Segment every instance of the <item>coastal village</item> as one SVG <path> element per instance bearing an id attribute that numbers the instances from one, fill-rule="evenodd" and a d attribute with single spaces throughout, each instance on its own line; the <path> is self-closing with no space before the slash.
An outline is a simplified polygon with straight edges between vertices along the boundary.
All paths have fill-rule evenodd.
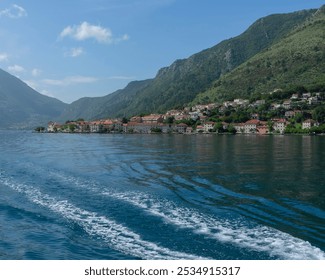
<path id="1" fill-rule="evenodd" d="M 267 98 L 253 100 L 243 99 L 235 99 L 231 101 L 226 101 L 222 103 L 214 103 L 202 105 L 196 105 L 176 110 L 171 110 L 163 114 L 143 114 L 138 116 L 134 116 L 129 119 L 124 118 L 120 119 L 107 119 L 88 121 L 81 119 L 74 121 L 66 121 L 63 125 L 52 121 L 48 123 L 47 132 L 52 133 L 62 132 L 63 133 L 140 133 L 144 134 L 155 133 L 170 133 L 187 134 L 206 133 L 257 134 L 263 135 L 272 134 L 299 133 L 325 133 L 324 114 L 324 93 L 297 93 L 293 94 L 286 99 L 281 99 L 284 95 L 274 90 Z"/>

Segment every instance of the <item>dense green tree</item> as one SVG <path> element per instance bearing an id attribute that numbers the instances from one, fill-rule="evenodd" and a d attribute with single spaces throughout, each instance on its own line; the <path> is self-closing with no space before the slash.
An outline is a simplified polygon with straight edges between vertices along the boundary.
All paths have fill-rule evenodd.
<path id="1" fill-rule="evenodd" d="M 39 126 L 40 127 L 36 127 L 35 130 L 37 132 L 44 132 L 46 130 L 45 127 Z"/>
<path id="2" fill-rule="evenodd" d="M 325 105 L 320 105 L 322 106 L 318 106 L 312 111 L 312 115 L 313 119 L 321 123 L 324 123 L 325 121 Z"/>

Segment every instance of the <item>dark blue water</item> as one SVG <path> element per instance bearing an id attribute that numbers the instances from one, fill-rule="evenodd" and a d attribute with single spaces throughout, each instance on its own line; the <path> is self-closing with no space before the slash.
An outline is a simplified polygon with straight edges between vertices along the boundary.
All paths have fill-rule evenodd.
<path id="1" fill-rule="evenodd" d="M 107 135 L 41 134 L 0 131 L 0 259 L 320 259 L 325 259 L 325 137 L 283 136 L 223 136 L 201 135 L 194 136 L 172 135 Z"/>

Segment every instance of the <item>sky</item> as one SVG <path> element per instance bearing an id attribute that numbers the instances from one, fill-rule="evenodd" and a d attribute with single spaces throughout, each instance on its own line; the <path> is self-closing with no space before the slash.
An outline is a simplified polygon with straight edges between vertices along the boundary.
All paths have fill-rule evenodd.
<path id="1" fill-rule="evenodd" d="M 19 78 L 40 93 L 56 98 L 66 103 L 70 103 L 82 97 L 103 96 L 125 87 L 130 81 L 154 78 L 160 68 L 168 66 L 176 60 L 186 58 L 202 50 L 213 46 L 226 39 L 237 36 L 247 29 L 257 19 L 275 13 L 286 13 L 300 10 L 320 7 L 325 1 L 311 0 L 274 0 L 270 1 L 260 0 L 134 0 L 58 0 L 54 1 L 44 0 L 0 0 L 0 68 Z"/>

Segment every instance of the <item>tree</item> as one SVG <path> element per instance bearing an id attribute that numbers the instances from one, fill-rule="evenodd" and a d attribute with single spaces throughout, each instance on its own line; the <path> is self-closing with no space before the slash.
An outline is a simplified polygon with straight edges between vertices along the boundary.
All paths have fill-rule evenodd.
<path id="1" fill-rule="evenodd" d="M 325 121 L 325 105 L 320 105 L 322 106 L 318 106 L 312 111 L 312 115 L 313 119 L 321 123 L 324 123 Z"/>
<path id="2" fill-rule="evenodd" d="M 45 127 L 39 127 L 35 128 L 35 131 L 40 133 L 45 131 Z"/>
<path id="3" fill-rule="evenodd" d="M 69 131 L 72 132 L 74 132 L 76 128 L 77 127 L 73 124 L 71 124 L 67 127 L 69 127 Z"/>
<path id="4" fill-rule="evenodd" d="M 173 124 L 175 119 L 174 116 L 170 116 L 166 119 L 165 123 L 168 124 Z"/>
<path id="5" fill-rule="evenodd" d="M 217 122 L 214 126 L 214 129 L 213 130 L 219 133 L 225 132 L 224 131 L 223 124 L 221 122 Z"/>
<path id="6" fill-rule="evenodd" d="M 229 133 L 234 134 L 236 134 L 236 130 L 234 126 L 233 125 L 229 125 L 227 129 Z"/>
<path id="7" fill-rule="evenodd" d="M 151 128 L 151 132 L 154 133 L 162 133 L 162 129 L 160 128 L 154 127 L 156 128 Z"/>

